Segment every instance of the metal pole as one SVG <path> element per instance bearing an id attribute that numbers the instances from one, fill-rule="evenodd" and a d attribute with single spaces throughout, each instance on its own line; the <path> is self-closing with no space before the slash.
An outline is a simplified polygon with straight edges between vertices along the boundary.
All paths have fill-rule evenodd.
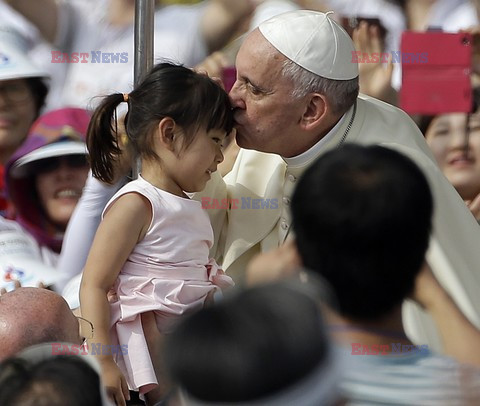
<path id="1" fill-rule="evenodd" d="M 135 20 L 134 41 L 135 45 L 134 52 L 134 87 L 137 87 L 144 77 L 150 71 L 153 66 L 154 25 L 155 0 L 135 0 Z M 140 160 L 137 159 L 132 169 L 132 174 L 133 180 L 137 178 L 141 168 Z"/>
<path id="2" fill-rule="evenodd" d="M 136 87 L 153 66 L 154 25 L 155 0 L 135 0 L 135 29 L 134 36 L 135 44 L 134 75 L 134 86 Z"/>

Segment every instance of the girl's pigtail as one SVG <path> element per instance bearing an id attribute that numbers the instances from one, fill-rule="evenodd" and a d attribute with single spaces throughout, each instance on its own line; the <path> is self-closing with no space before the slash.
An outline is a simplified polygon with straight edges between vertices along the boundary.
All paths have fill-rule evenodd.
<path id="1" fill-rule="evenodd" d="M 96 109 L 90 121 L 87 133 L 87 144 L 92 172 L 94 177 L 106 183 L 112 183 L 114 178 L 114 168 L 115 162 L 121 153 L 118 143 L 117 134 L 117 124 L 116 109 L 120 103 L 124 101 L 124 96 L 120 93 L 115 93 L 106 97 Z"/>

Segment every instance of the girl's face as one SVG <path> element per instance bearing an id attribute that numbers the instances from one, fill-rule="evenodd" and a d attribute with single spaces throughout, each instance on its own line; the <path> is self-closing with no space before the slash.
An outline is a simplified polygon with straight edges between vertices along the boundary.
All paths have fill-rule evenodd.
<path id="1" fill-rule="evenodd" d="M 34 99 L 25 79 L 19 79 L 13 80 L 0 81 L 0 164 L 6 162 L 10 156 L 23 141 L 27 135 L 28 131 L 36 116 L 36 108 Z"/>
<path id="2" fill-rule="evenodd" d="M 88 170 L 88 165 L 84 156 L 78 155 L 71 155 L 73 156 L 46 159 L 43 168 L 39 165 L 36 173 L 35 186 L 42 206 L 46 214 L 51 222 L 60 228 L 64 230 L 80 197 L 87 178 Z"/>
<path id="3" fill-rule="evenodd" d="M 467 115 L 463 113 L 451 113 L 437 116 L 433 119 L 426 132 L 426 140 L 432 150 L 440 168 L 464 200 L 472 200 L 480 191 L 480 113 L 473 114 L 470 118 L 467 129 Z"/>
<path id="4" fill-rule="evenodd" d="M 206 184 L 211 177 L 211 174 L 217 170 L 217 165 L 223 161 L 223 155 L 221 148 L 226 135 L 223 130 L 215 129 L 208 131 L 202 129 L 197 132 L 193 141 L 184 149 L 179 152 L 174 162 L 170 162 L 170 177 L 180 192 L 195 192 L 203 190 Z"/>

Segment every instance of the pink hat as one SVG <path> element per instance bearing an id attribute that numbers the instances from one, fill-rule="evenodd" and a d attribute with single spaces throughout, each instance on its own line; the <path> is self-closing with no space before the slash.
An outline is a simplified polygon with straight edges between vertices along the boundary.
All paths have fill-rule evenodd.
<path id="1" fill-rule="evenodd" d="M 86 110 L 78 108 L 64 108 L 49 112 L 39 117 L 32 126 L 26 140 L 22 146 L 17 150 L 12 158 L 13 164 L 10 170 L 10 175 L 14 178 L 25 176 L 27 168 L 29 163 L 42 159 L 68 155 L 87 154 L 85 138 L 90 119 L 90 115 Z"/>

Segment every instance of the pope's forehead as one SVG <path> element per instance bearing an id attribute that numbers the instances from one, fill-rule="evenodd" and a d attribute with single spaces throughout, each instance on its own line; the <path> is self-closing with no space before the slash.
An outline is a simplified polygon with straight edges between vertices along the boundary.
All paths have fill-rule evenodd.
<path id="1" fill-rule="evenodd" d="M 246 70 L 258 72 L 267 71 L 272 75 L 281 70 L 284 62 L 287 58 L 268 42 L 258 29 L 248 35 L 241 47 L 238 54 L 236 63 L 238 71 Z"/>

